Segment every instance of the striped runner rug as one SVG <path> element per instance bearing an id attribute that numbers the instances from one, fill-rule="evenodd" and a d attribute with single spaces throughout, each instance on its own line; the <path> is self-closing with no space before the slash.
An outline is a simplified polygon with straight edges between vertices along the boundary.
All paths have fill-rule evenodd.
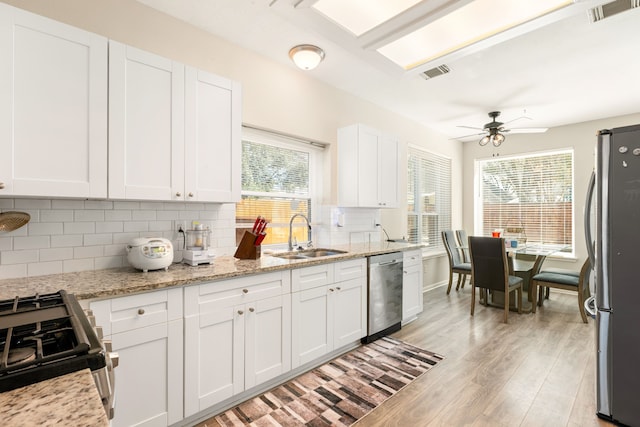
<path id="1" fill-rule="evenodd" d="M 250 426 L 350 426 L 442 360 L 443 356 L 416 347 L 390 337 L 384 337 L 369 344 L 363 345 L 321 366 L 316 368 L 216 416 L 215 420 L 223 427 Z"/>

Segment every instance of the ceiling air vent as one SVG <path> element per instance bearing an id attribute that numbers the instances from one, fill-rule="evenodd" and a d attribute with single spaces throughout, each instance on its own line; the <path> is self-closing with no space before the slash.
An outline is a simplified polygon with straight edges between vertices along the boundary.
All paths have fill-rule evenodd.
<path id="1" fill-rule="evenodd" d="M 597 6 L 588 10 L 588 14 L 590 19 L 592 23 L 594 23 L 617 14 L 625 11 L 640 7 L 640 0 L 616 0 L 614 1 Z"/>
<path id="2" fill-rule="evenodd" d="M 450 71 L 449 67 L 443 64 L 444 65 L 442 65 L 420 73 L 420 76 L 427 80 L 447 73 Z"/>

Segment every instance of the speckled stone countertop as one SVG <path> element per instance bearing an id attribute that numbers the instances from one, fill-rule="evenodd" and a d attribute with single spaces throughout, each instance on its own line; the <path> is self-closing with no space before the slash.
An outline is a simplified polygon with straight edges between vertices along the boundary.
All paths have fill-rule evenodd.
<path id="1" fill-rule="evenodd" d="M 138 293 L 175 286 L 180 286 L 278 270 L 298 268 L 326 263 L 358 258 L 385 253 L 418 249 L 422 245 L 390 242 L 377 242 L 372 243 L 345 245 L 331 245 L 331 249 L 345 250 L 346 253 L 332 256 L 299 260 L 291 260 L 279 258 L 263 253 L 262 257 L 256 260 L 239 260 L 229 256 L 215 257 L 213 265 L 202 265 L 195 267 L 177 263 L 170 266 L 168 271 L 160 270 L 144 273 L 131 267 L 11 279 L 0 280 L 0 299 L 9 299 L 18 296 L 52 293 L 63 290 L 73 294 L 80 300 L 107 298 Z"/>
<path id="2" fill-rule="evenodd" d="M 65 426 L 108 427 L 110 424 L 107 418 L 99 395 L 90 370 L 86 369 L 9 391 L 0 394 L 0 423 L 4 426 Z"/>

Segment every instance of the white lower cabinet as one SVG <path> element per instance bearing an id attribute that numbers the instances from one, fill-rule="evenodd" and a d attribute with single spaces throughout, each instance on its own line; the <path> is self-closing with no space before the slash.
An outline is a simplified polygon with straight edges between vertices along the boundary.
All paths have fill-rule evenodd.
<path id="1" fill-rule="evenodd" d="M 206 409 L 236 394 L 287 372 L 291 369 L 291 303 L 289 270 L 204 284 L 185 288 L 185 417 Z"/>
<path id="2" fill-rule="evenodd" d="M 358 340 L 366 334 L 366 259 L 353 260 L 299 269 L 292 271 L 292 349 L 292 368 L 306 364 L 334 350 Z M 315 277 L 319 280 L 310 280 Z"/>
<path id="3" fill-rule="evenodd" d="M 182 288 L 173 289 L 117 298 L 89 303 L 98 324 L 103 327 L 106 339 L 112 339 L 113 350 L 119 353 L 119 364 L 115 371 L 115 394 L 116 398 L 115 415 L 111 426 L 165 426 L 180 421 L 183 417 L 183 339 Z"/>
<path id="4" fill-rule="evenodd" d="M 417 315 L 423 311 L 423 273 L 422 254 L 420 249 L 415 251 L 407 251 L 403 253 L 403 314 L 402 319 L 403 323 L 414 319 Z"/>

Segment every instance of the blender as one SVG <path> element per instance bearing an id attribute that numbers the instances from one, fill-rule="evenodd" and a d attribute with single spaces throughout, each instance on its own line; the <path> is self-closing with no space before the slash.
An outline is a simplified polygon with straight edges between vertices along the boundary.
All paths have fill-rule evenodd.
<path id="1" fill-rule="evenodd" d="M 188 264 L 192 266 L 196 266 L 200 264 L 210 264 L 213 262 L 214 256 L 209 253 L 210 238 L 211 232 L 207 226 L 206 230 L 201 223 L 194 223 L 193 229 L 186 230 L 185 234 L 186 244 L 185 243 L 186 248 L 183 252 L 183 263 Z"/>

